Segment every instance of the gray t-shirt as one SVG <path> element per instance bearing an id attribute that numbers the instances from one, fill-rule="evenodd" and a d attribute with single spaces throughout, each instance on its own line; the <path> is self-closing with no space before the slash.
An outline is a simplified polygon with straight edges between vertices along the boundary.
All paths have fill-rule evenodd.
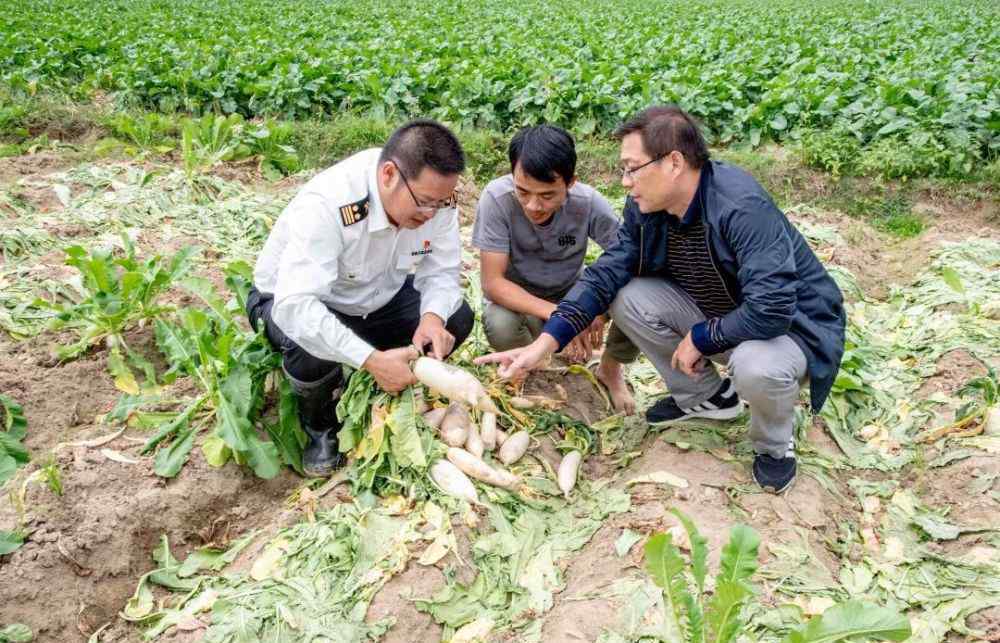
<path id="1" fill-rule="evenodd" d="M 616 243 L 619 222 L 607 200 L 592 187 L 577 181 L 569 191 L 567 201 L 543 226 L 536 225 L 526 217 L 517 199 L 512 174 L 492 180 L 484 190 L 478 203 L 472 238 L 473 245 L 481 250 L 509 254 L 509 262 L 505 277 L 535 296 L 549 300 L 562 296 L 571 288 L 581 273 L 589 238 L 605 249 Z"/>

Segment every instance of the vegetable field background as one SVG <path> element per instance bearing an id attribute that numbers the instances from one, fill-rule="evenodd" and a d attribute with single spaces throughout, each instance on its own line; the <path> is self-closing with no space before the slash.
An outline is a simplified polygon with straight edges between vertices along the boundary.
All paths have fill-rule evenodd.
<path id="1" fill-rule="evenodd" d="M 428 115 L 459 124 L 500 130 L 546 120 L 570 125 L 580 134 L 610 130 L 627 115 L 652 102 L 676 102 L 699 117 L 719 142 L 799 139 L 805 135 L 819 162 L 839 171 L 848 166 L 890 174 L 963 174 L 1000 154 L 999 9 L 989 0 L 884 3 L 847 0 L 814 2 L 738 0 L 722 3 L 619 2 L 612 10 L 600 3 L 563 1 L 512 4 L 493 0 L 383 3 L 315 2 L 311 0 L 179 2 L 55 0 L 18 3 L 0 15 L 0 76 L 15 88 L 31 92 L 59 89 L 78 96 L 96 90 L 111 92 L 123 104 L 169 112 L 177 110 L 294 118 L 350 111 L 378 115 Z"/>
<path id="2" fill-rule="evenodd" d="M 702 613 L 707 630 L 740 641 L 836 641 L 849 629 L 859 638 L 921 641 L 1000 641 L 1000 88 L 1000 10 L 991 2 L 646 3 L 546 2 L 192 2 L 28 0 L 0 11 L 0 641 L 516 641 L 629 643 L 684 640 Z M 652 430 L 639 419 L 614 416 L 586 370 L 559 362 L 530 377 L 522 393 L 535 407 L 517 409 L 491 368 L 475 371 L 501 409 L 501 426 L 531 431 L 529 455 L 510 468 L 528 483 L 514 492 L 477 484 L 480 505 L 449 498 L 430 482 L 426 469 L 445 449 L 417 415 L 418 390 L 391 399 L 357 377 L 342 408 L 353 447 L 349 477 L 307 483 L 296 474 L 302 439 L 276 357 L 240 315 L 249 269 L 273 222 L 302 182 L 342 157 L 379 142 L 408 115 L 438 116 L 458 129 L 471 165 L 459 188 L 467 299 L 479 305 L 478 264 L 468 239 L 479 190 L 505 167 L 505 145 L 513 127 L 551 119 L 579 136 L 580 176 L 622 205 L 615 143 L 606 135 L 624 116 L 654 100 L 677 101 L 702 119 L 717 155 L 757 175 L 831 269 L 849 302 L 848 351 L 829 404 L 814 418 L 803 402 L 796 429 L 802 475 L 783 498 L 757 492 L 750 479 L 745 417 L 733 423 L 684 423 Z M 569 501 L 557 489 L 554 472 L 566 450 L 589 451 Z M 665 392 L 648 362 L 628 370 L 641 409 Z M 479 329 L 454 361 L 465 366 L 486 347 Z"/>

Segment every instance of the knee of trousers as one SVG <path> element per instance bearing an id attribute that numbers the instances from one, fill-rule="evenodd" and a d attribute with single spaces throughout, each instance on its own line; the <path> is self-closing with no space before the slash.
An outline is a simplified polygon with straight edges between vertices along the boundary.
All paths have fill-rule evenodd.
<path id="1" fill-rule="evenodd" d="M 756 398 L 770 399 L 773 392 L 786 390 L 790 387 L 798 385 L 793 369 L 769 359 L 759 350 L 754 341 L 747 341 L 735 347 L 729 363 L 729 369 L 736 389 L 740 396 L 749 401 Z"/>
<path id="2" fill-rule="evenodd" d="M 282 365 L 283 371 L 297 395 L 306 397 L 319 396 L 328 396 L 343 383 L 343 369 L 341 364 L 323 361 L 306 354 L 295 360 L 289 360 L 287 355 Z"/>
<path id="3" fill-rule="evenodd" d="M 457 311 L 450 316 L 446 324 L 446 328 L 455 338 L 454 350 L 458 348 L 468 337 L 471 333 L 475 322 L 475 315 L 468 303 L 463 300 Z"/>
<path id="4" fill-rule="evenodd" d="M 630 331 L 637 328 L 651 326 L 647 310 L 649 306 L 648 297 L 644 296 L 642 280 L 637 278 L 632 280 L 618 292 L 610 307 L 610 314 L 616 325 L 623 331 Z"/>
<path id="5" fill-rule="evenodd" d="M 483 318 L 484 329 L 488 343 L 495 350 L 500 351 L 513 349 L 524 345 L 525 333 L 524 334 L 525 325 L 521 315 L 494 303 L 489 303 L 484 311 Z"/>

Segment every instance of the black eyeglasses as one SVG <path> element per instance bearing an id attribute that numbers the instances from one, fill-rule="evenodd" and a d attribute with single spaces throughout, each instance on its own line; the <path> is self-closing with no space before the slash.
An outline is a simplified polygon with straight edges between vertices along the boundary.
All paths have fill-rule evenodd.
<path id="1" fill-rule="evenodd" d="M 659 156 L 645 163 L 633 168 L 622 167 L 621 170 L 623 178 L 634 179 L 636 173 L 642 169 L 665 158 L 670 153 Z"/>
<path id="2" fill-rule="evenodd" d="M 432 213 L 438 210 L 456 206 L 457 200 L 454 194 L 447 199 L 433 202 L 427 204 L 422 203 L 416 196 L 409 184 L 407 179 L 398 162 L 394 159 L 390 159 L 396 167 L 403 181 L 405 186 L 411 197 L 417 209 L 425 212 Z"/>

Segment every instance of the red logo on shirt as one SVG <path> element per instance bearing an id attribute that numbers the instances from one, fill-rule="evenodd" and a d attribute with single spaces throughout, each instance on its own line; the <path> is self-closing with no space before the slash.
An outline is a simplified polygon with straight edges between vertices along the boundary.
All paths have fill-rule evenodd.
<path id="1" fill-rule="evenodd" d="M 423 249 L 411 252 L 411 256 L 426 255 L 432 253 L 431 242 L 428 240 L 423 240 Z"/>

